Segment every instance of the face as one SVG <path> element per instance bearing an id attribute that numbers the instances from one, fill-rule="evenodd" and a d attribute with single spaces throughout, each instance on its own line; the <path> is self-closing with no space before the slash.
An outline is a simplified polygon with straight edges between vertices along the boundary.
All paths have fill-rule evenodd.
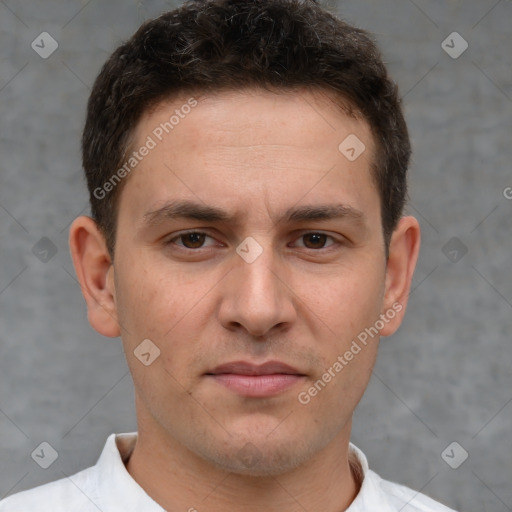
<path id="1" fill-rule="evenodd" d="M 388 335 L 397 328 L 400 319 L 387 263 L 382 232 L 379 195 L 370 173 L 374 147 L 368 124 L 341 113 L 326 96 L 306 91 L 277 94 L 256 89 L 197 97 L 176 98 L 147 113 L 137 127 L 134 147 L 152 146 L 130 174 L 120 196 L 115 258 L 109 273 L 113 285 L 112 314 L 120 330 L 136 392 L 139 420 L 201 458 L 228 471 L 264 475 L 278 474 L 297 467 L 341 437 L 348 441 L 352 413 L 367 385 L 376 356 L 379 334 Z M 339 145 L 351 134 L 364 143 L 365 150 L 354 160 L 348 148 Z M 134 355 L 143 340 L 152 340 L 143 345 L 147 366 Z M 165 124 L 175 115 L 171 128 Z"/>

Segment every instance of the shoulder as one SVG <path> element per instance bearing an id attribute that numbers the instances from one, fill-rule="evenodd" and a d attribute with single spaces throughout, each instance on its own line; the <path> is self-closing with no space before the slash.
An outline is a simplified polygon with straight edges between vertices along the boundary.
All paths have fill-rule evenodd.
<path id="1" fill-rule="evenodd" d="M 0 512 L 62 512 L 71 510 L 78 512 L 98 511 L 96 491 L 94 483 L 94 466 L 71 476 L 12 495 L 0 501 Z"/>
<path id="2" fill-rule="evenodd" d="M 389 481 L 383 479 L 373 471 L 369 470 L 368 475 L 379 489 L 386 497 L 389 502 L 393 505 L 393 510 L 404 512 L 457 512 L 452 509 L 419 492 L 402 485 Z"/>

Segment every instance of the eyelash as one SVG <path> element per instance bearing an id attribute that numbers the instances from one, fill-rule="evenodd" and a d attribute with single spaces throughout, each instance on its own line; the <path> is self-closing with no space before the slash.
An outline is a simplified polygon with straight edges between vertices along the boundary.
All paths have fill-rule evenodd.
<path id="1" fill-rule="evenodd" d="M 203 250 L 208 249 L 208 247 L 200 247 L 195 249 L 191 248 L 183 247 L 185 246 L 173 243 L 177 240 L 181 239 L 186 236 L 191 234 L 204 235 L 209 238 L 214 238 L 205 232 L 191 230 L 193 231 L 183 232 L 178 235 L 174 236 L 172 239 L 168 239 L 163 245 L 168 246 L 174 245 L 180 248 L 179 250 L 195 252 L 199 252 Z M 331 239 L 334 243 L 325 247 L 318 249 L 312 249 L 305 247 L 303 248 L 316 252 L 329 249 L 335 245 L 340 245 L 343 243 L 341 241 L 337 240 L 332 236 L 322 232 L 316 231 L 309 231 L 301 234 L 298 238 L 298 240 L 308 235 L 321 235 Z"/>

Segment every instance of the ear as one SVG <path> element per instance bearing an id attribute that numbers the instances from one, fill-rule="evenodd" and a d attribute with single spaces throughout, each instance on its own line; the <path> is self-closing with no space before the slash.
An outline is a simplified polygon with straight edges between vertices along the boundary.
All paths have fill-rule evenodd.
<path id="1" fill-rule="evenodd" d="M 96 331 L 105 336 L 112 337 L 120 337 L 120 330 L 117 316 L 114 281 L 114 267 L 107 249 L 105 239 L 92 218 L 85 216 L 81 216 L 73 221 L 70 229 L 69 244 L 75 270 L 87 305 L 89 322 Z"/>
<path id="2" fill-rule="evenodd" d="M 420 243 L 420 229 L 418 221 L 411 216 L 401 218 L 391 237 L 389 249 L 389 255 L 386 267 L 385 291 L 382 312 L 389 321 L 381 331 L 381 336 L 389 336 L 397 330 L 402 322 L 405 313 L 413 275 L 419 253 Z"/>

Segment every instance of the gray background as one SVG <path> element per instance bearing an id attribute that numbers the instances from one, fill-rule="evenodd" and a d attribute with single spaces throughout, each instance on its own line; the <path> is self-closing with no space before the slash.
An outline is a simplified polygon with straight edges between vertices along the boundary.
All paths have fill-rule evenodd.
<path id="1" fill-rule="evenodd" d="M 348 20 L 373 32 L 402 91 L 415 152 L 410 178 L 411 188 L 409 212 L 419 217 L 424 240 L 405 323 L 395 336 L 382 339 L 380 356 L 368 390 L 355 415 L 353 441 L 365 451 L 372 468 L 386 478 L 402 482 L 461 511 L 512 511 L 512 349 L 510 343 L 512 288 L 510 257 L 512 225 L 512 203 L 503 193 L 512 183 L 512 2 L 505 0 L 394 0 L 376 1 L 354 0 L 329 3 Z M 94 464 L 109 433 L 135 430 L 132 387 L 120 341 L 100 337 L 87 323 L 85 307 L 67 249 L 67 231 L 72 218 L 88 211 L 86 190 L 80 169 L 79 144 L 86 100 L 100 66 L 115 47 L 144 20 L 178 4 L 171 2 L 6 0 L 0 1 L 0 425 L 0 497 L 65 476 Z M 44 471 L 31 459 L 31 452 L 45 440 L 60 454 L 56 462 Z M 56 53 L 43 60 L 31 47 L 31 42 L 45 30 L 60 43 Z M 455 440 L 470 454 L 458 470 L 447 466 L 440 453 Z M 461 34 L 470 46 L 458 59 L 451 58 L 440 45 L 453 30 Z M 43 236 L 51 240 L 58 252 L 45 263 L 34 247 Z M 442 248 L 454 236 L 456 254 Z M 461 255 L 465 246 L 468 251 L 458 262 L 449 261 Z"/>

